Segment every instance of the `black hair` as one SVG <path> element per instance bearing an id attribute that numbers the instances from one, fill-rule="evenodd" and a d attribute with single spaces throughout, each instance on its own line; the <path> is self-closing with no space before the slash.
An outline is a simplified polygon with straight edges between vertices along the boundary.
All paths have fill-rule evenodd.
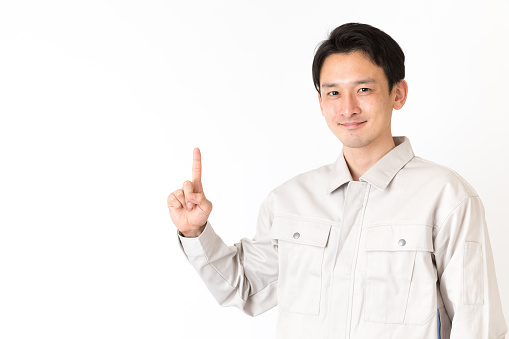
<path id="1" fill-rule="evenodd" d="M 312 66 L 312 75 L 315 88 L 320 94 L 320 75 L 321 69 L 326 58 L 330 55 L 340 53 L 348 53 L 356 51 L 363 52 L 373 63 L 382 68 L 387 78 L 390 92 L 392 91 L 393 86 L 405 77 L 405 68 L 404 64 L 405 58 L 403 51 L 395 40 L 387 34 L 379 29 L 367 24 L 355 23 L 346 23 L 336 28 L 332 31 L 327 39 L 321 42 L 316 50 Z"/>

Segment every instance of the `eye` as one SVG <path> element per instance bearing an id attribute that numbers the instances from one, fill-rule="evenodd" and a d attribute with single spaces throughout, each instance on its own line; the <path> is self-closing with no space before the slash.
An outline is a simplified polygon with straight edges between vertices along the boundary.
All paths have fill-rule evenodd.
<path id="1" fill-rule="evenodd" d="M 371 89 L 367 88 L 360 88 L 359 91 L 360 92 L 366 93 L 367 92 L 371 91 Z"/>
<path id="2" fill-rule="evenodd" d="M 327 94 L 330 96 L 334 96 L 339 95 L 339 92 L 337 91 L 332 91 Z"/>

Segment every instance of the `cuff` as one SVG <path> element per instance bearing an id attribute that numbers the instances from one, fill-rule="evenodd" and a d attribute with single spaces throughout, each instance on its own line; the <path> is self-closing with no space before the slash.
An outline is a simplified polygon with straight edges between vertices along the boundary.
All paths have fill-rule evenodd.
<path id="1" fill-rule="evenodd" d="M 189 257 L 194 257 L 204 255 L 206 250 L 209 246 L 208 245 L 212 243 L 217 236 L 208 220 L 202 233 L 198 237 L 190 238 L 185 237 L 177 230 L 178 237 L 180 246 L 183 252 Z"/>

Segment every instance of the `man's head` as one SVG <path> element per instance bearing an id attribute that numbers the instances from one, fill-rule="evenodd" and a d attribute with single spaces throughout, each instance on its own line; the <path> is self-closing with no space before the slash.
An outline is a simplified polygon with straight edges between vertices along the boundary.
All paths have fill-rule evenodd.
<path id="1" fill-rule="evenodd" d="M 329 38 L 321 42 L 315 54 L 312 67 L 313 82 L 316 89 L 320 94 L 320 73 L 325 59 L 330 55 L 338 53 L 342 53 L 347 54 L 356 51 L 362 52 L 372 62 L 383 69 L 388 82 L 389 92 L 391 92 L 394 85 L 405 77 L 405 55 L 397 42 L 384 32 L 370 25 L 358 23 L 348 23 L 337 27 L 330 33 Z"/>
<path id="2" fill-rule="evenodd" d="M 406 100 L 408 89 L 404 76 L 404 55 L 400 47 L 390 36 L 374 27 L 362 24 L 345 24 L 335 29 L 327 40 L 323 41 L 317 50 L 313 63 L 313 79 L 317 90 L 321 111 L 330 129 L 347 148 L 360 148 L 380 152 L 394 145 L 392 137 L 391 126 L 392 111 L 403 107 Z"/>

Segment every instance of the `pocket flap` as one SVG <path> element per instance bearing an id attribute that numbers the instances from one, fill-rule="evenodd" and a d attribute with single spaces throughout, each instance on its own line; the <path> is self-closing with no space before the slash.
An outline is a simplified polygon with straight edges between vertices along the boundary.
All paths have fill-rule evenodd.
<path id="1" fill-rule="evenodd" d="M 365 251 L 426 251 L 433 252 L 432 227 L 425 225 L 388 225 L 386 226 L 378 226 L 365 229 Z"/>
<path id="2" fill-rule="evenodd" d="M 273 222 L 269 235 L 272 238 L 286 241 L 299 244 L 312 245 L 312 246 L 325 247 L 327 242 L 332 224 L 330 223 L 316 221 L 282 216 L 275 216 Z"/>

